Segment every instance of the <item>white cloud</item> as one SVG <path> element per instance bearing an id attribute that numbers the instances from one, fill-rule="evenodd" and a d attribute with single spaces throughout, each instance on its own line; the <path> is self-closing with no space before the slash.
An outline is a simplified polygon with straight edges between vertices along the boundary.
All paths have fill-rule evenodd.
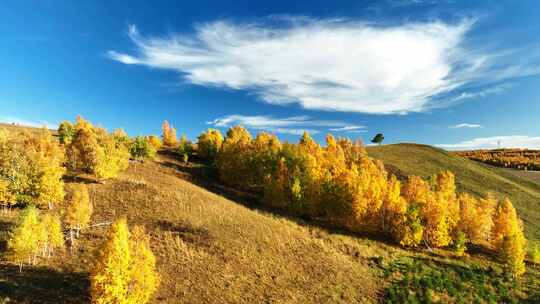
<path id="1" fill-rule="evenodd" d="M 328 129 L 331 131 L 340 132 L 359 133 L 362 132 L 366 132 L 366 128 L 365 126 L 349 125 L 347 126 L 336 128 L 332 128 Z"/>
<path id="2" fill-rule="evenodd" d="M 479 124 L 461 123 L 462 124 L 453 125 L 455 126 L 450 126 L 450 128 L 458 129 L 459 128 L 483 128 L 483 126 Z"/>
<path id="3" fill-rule="evenodd" d="M 48 123 L 50 122 L 39 120 L 41 121 L 35 121 L 23 119 L 15 117 L 7 116 L 0 116 L 0 123 L 9 124 L 14 124 L 23 126 L 41 128 L 44 126 L 48 128 L 49 129 L 57 129 L 59 125 L 52 123 Z"/>
<path id="4" fill-rule="evenodd" d="M 451 150 L 463 150 L 484 149 L 507 148 L 515 148 L 540 149 L 540 137 L 533 137 L 525 135 L 512 135 L 510 136 L 500 136 L 486 137 L 476 138 L 458 143 L 454 144 L 440 144 L 435 146 Z"/>
<path id="5" fill-rule="evenodd" d="M 453 102 L 441 100 L 440 96 L 451 95 L 454 90 L 479 84 L 489 88 L 490 84 L 513 77 L 539 73 L 540 69 L 526 61 L 515 65 L 508 62 L 509 52 L 502 54 L 488 54 L 466 48 L 464 41 L 474 22 L 468 18 L 457 23 L 429 22 L 384 26 L 342 19 L 327 20 L 289 17 L 272 19 L 265 23 L 236 23 L 228 21 L 218 21 L 201 24 L 190 34 L 147 38 L 140 35 L 134 25 L 129 27 L 129 36 L 137 48 L 135 56 L 115 51 L 109 51 L 110 58 L 126 64 L 135 64 L 178 71 L 186 81 L 196 85 L 224 87 L 254 92 L 265 102 L 282 105 L 296 103 L 307 109 L 385 114 L 402 114 L 427 110 L 440 104 L 446 106 Z M 483 93 L 464 93 L 455 97 L 455 101 L 473 98 L 475 94 L 491 94 L 487 91 Z"/>
<path id="6" fill-rule="evenodd" d="M 298 116 L 283 118 L 275 118 L 271 116 L 261 116 L 228 115 L 206 123 L 218 127 L 231 127 L 235 125 L 241 125 L 253 130 L 264 130 L 270 132 L 297 135 L 301 135 L 305 131 L 314 134 L 321 132 L 314 128 L 329 127 L 334 127 L 329 130 L 340 131 L 352 131 L 366 127 L 362 126 L 350 125 L 344 122 L 336 121 L 314 120 L 307 116 Z"/>

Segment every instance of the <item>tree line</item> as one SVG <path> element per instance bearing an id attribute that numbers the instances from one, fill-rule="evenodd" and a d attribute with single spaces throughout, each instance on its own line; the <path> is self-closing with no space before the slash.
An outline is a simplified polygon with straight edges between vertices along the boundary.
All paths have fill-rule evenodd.
<path id="1" fill-rule="evenodd" d="M 197 150 L 200 157 L 216 168 L 220 180 L 227 185 L 244 190 L 260 193 L 261 203 L 271 207 L 284 209 L 301 216 L 318 220 L 356 232 L 385 236 L 404 246 L 412 247 L 421 246 L 439 248 L 446 247 L 453 248 L 457 254 L 463 254 L 470 243 L 495 250 L 506 263 L 514 275 L 524 274 L 527 243 L 523 233 L 523 225 L 511 201 L 507 198 L 500 200 L 489 194 L 480 198 L 456 191 L 455 176 L 451 171 L 443 171 L 427 180 L 417 176 L 410 176 L 403 182 L 387 173 L 381 161 L 369 157 L 361 142 L 342 138 L 335 139 L 331 134 L 326 137 L 326 146 L 321 146 L 305 132 L 297 144 L 280 142 L 276 135 L 260 132 L 254 139 L 244 127 L 236 126 L 228 130 L 225 137 L 217 129 L 209 129 L 198 137 Z"/>
<path id="2" fill-rule="evenodd" d="M 540 151 L 523 149 L 496 149 L 494 150 L 483 150 L 463 151 L 453 152 L 457 155 L 499 167 L 519 169 L 520 170 L 540 170 Z"/>

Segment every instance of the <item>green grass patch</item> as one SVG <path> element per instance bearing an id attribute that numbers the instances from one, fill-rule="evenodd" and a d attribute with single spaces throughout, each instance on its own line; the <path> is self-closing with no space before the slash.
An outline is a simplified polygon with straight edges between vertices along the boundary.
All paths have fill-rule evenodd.
<path id="1" fill-rule="evenodd" d="M 519 279 L 514 279 L 498 265 L 483 266 L 441 262 L 422 258 L 410 258 L 406 257 L 398 259 L 383 267 L 383 276 L 391 283 L 385 290 L 385 303 L 535 303 L 539 298 L 537 287 L 538 278 L 534 273 Z"/>

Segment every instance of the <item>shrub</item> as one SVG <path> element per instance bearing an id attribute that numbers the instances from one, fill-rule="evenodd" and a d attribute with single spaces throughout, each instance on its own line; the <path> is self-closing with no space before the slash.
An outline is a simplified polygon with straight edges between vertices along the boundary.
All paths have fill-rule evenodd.
<path id="1" fill-rule="evenodd" d="M 59 140 L 62 144 L 66 145 L 70 143 L 71 143 L 73 137 L 75 132 L 74 126 L 68 121 L 64 121 L 59 125 L 58 132 Z"/>
<path id="2" fill-rule="evenodd" d="M 456 238 L 454 241 L 454 250 L 456 254 L 456 255 L 461 256 L 464 254 L 467 249 L 466 244 L 467 243 L 466 234 L 460 231 L 457 234 Z"/>
<path id="3" fill-rule="evenodd" d="M 540 246 L 536 245 L 535 245 L 531 248 L 530 255 L 531 261 L 535 264 L 540 264 Z"/>
<path id="4" fill-rule="evenodd" d="M 197 149 L 197 153 L 200 158 L 209 162 L 212 163 L 214 162 L 218 152 L 221 148 L 223 141 L 223 137 L 220 131 L 215 129 L 209 129 L 204 132 L 198 137 Z"/>
<path id="5" fill-rule="evenodd" d="M 131 142 L 129 150 L 131 157 L 132 158 L 137 160 L 154 159 L 156 155 L 156 150 L 154 146 L 149 142 L 148 138 L 142 137 L 143 136 L 138 136 Z"/>
<path id="6" fill-rule="evenodd" d="M 178 153 L 181 155 L 185 155 L 190 156 L 193 152 L 193 146 L 191 142 L 189 141 L 185 135 L 182 135 L 178 144 Z"/>

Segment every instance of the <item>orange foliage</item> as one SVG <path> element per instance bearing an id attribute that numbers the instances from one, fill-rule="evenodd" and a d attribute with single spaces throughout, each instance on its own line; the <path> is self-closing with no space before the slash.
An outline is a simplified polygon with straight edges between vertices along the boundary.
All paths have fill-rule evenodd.
<path id="1" fill-rule="evenodd" d="M 334 225 L 352 230 L 392 236 L 396 241 L 405 246 L 417 246 L 422 243 L 436 248 L 459 244 L 463 252 L 466 240 L 484 245 L 491 235 L 493 240 L 498 242 L 502 248 L 517 248 L 522 243 L 517 228 L 513 227 L 513 233 L 508 232 L 508 224 L 503 224 L 503 219 L 496 216 L 497 224 L 491 224 L 495 201 L 491 198 L 477 199 L 467 194 L 457 194 L 454 174 L 447 170 L 432 177 L 429 182 L 417 176 L 410 176 L 403 186 L 396 177 L 387 173 L 382 162 L 369 157 L 361 143 L 343 139 L 337 139 L 330 135 L 326 136 L 326 146 L 322 147 L 305 132 L 297 144 L 281 144 L 275 136 L 261 132 L 254 140 L 246 129 L 237 126 L 230 129 L 225 140 L 221 143 L 219 131 L 208 131 L 199 137 L 199 153 L 209 151 L 216 154 L 219 177 L 225 183 L 241 189 L 263 193 L 262 202 L 270 206 L 289 210 L 297 214 L 328 222 Z"/>

